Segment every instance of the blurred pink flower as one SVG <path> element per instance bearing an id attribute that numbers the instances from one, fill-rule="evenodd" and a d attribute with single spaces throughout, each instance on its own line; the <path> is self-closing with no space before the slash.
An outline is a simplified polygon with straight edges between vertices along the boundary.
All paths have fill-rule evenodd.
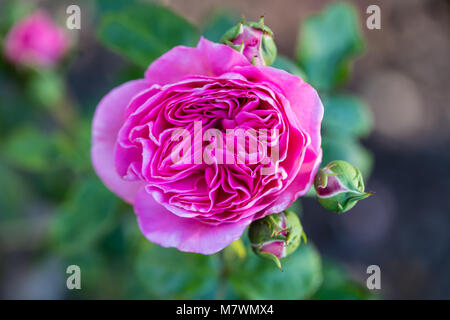
<path id="1" fill-rule="evenodd" d="M 95 171 L 107 186 L 126 201 L 134 205 L 141 231 L 151 241 L 166 247 L 175 247 L 183 251 L 211 254 L 219 251 L 241 236 L 245 228 L 254 220 L 285 209 L 298 197 L 305 194 L 310 188 L 322 157 L 320 127 L 323 114 L 323 106 L 315 89 L 298 77 L 276 68 L 252 65 L 243 54 L 225 45 L 214 43 L 202 38 L 196 48 L 180 46 L 173 48 L 150 65 L 143 79 L 128 82 L 114 89 L 100 101 L 94 117 L 91 155 Z M 199 121 L 204 130 L 214 128 L 221 132 L 231 129 L 279 130 L 277 144 L 279 156 L 269 161 L 270 173 L 262 174 L 262 163 L 219 163 L 217 153 L 211 163 L 175 163 L 170 159 L 178 144 L 173 139 L 173 133 L 181 129 L 197 139 L 195 127 Z M 200 136 L 200 149 L 188 155 L 204 154 L 206 144 Z"/>
<path id="2" fill-rule="evenodd" d="M 5 40 L 4 52 L 7 59 L 16 64 L 21 65 L 30 65 L 40 67 L 49 67 L 55 65 L 58 61 L 66 52 L 69 46 L 69 40 L 63 29 L 54 23 L 47 13 L 41 10 L 38 10 L 15 24 L 8 33 Z"/>

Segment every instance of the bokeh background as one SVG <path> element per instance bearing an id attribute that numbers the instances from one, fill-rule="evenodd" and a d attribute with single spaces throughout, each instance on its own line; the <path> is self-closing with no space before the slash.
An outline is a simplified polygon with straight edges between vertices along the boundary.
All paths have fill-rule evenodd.
<path id="1" fill-rule="evenodd" d="M 137 229 L 131 208 L 121 203 L 106 191 L 91 172 L 89 161 L 90 119 L 97 103 L 110 89 L 127 79 L 140 77 L 142 70 L 99 42 L 97 28 L 103 14 L 96 1 L 33 1 L 34 5 L 45 8 L 64 26 L 66 5 L 78 4 L 82 11 L 82 30 L 70 31 L 76 45 L 60 71 L 65 81 L 60 87 L 68 107 L 56 112 L 39 99 L 47 99 L 38 79 L 34 81 L 2 60 L 0 72 L 0 297 L 16 299 L 109 298 L 164 298 L 183 297 L 214 298 L 215 285 L 194 274 L 180 275 L 174 267 L 179 262 L 204 274 L 209 272 L 205 265 L 211 264 L 216 268 L 214 261 L 198 259 L 179 260 L 177 256 L 152 247 L 143 253 L 137 248 L 143 240 Z M 373 161 L 364 162 L 371 172 L 365 188 L 377 194 L 361 202 L 347 214 L 338 215 L 325 211 L 312 197 L 302 200 L 302 223 L 308 237 L 322 257 L 324 280 L 318 291 L 301 297 L 311 298 L 450 299 L 450 213 L 448 202 L 450 187 L 450 33 L 450 2 L 443 0 L 413 0 L 381 1 L 349 0 L 357 10 L 366 50 L 354 62 L 349 80 L 340 88 L 340 92 L 358 96 L 368 104 L 374 119 L 373 132 L 359 142 L 373 155 Z M 310 0 L 256 1 L 228 0 L 165 0 L 158 3 L 170 8 L 201 29 L 214 17 L 225 12 L 231 17 L 243 15 L 249 20 L 257 20 L 262 14 L 274 33 L 280 54 L 295 60 L 299 26 L 308 17 L 322 10 L 333 1 Z M 65 267 L 70 264 L 81 264 L 83 290 L 71 292 L 65 288 Z M 381 267 L 382 289 L 375 292 L 365 292 L 366 268 L 373 263 Z M 365 27 L 366 9 L 372 3 L 381 7 L 381 30 L 369 30 Z M 77 123 L 76 136 L 54 135 L 56 123 Z M 15 14 L 5 11 L 9 2 L 0 0 L 2 33 Z M 270 288 L 274 291 L 285 280 L 276 275 Z M 249 298 L 239 291 L 224 294 L 232 298 Z M 200 282 L 202 286 L 201 294 L 194 294 Z M 121 6 L 124 1 L 111 1 L 114 5 Z M 56 120 L 48 120 L 48 110 Z M 45 149 L 45 156 L 34 155 Z M 40 132 L 46 137 L 39 140 Z"/>

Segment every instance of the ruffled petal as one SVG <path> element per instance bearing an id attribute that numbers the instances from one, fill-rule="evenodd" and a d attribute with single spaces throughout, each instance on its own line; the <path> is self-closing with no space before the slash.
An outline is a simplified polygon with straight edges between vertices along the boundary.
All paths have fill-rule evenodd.
<path id="1" fill-rule="evenodd" d="M 308 133 L 311 139 L 311 144 L 316 153 L 320 152 L 321 139 L 320 130 L 324 109 L 321 101 L 315 89 L 300 78 L 285 71 L 271 67 L 236 67 L 233 71 L 243 74 L 249 80 L 260 82 L 268 81 L 277 86 L 290 103 L 291 108 L 298 118 L 303 130 Z"/>
<path id="2" fill-rule="evenodd" d="M 181 46 L 175 47 L 156 60 L 150 65 L 145 74 L 145 78 L 153 84 L 165 85 L 180 81 L 187 76 L 219 76 L 230 71 L 234 66 L 246 66 L 250 65 L 245 56 L 226 45 L 214 43 L 204 38 L 201 38 L 196 48 Z"/>
<path id="3" fill-rule="evenodd" d="M 137 192 L 144 184 L 143 182 L 123 180 L 118 174 L 116 168 L 114 158 L 118 132 L 123 123 L 123 115 L 126 108 L 132 98 L 141 91 L 149 87 L 148 81 L 142 80 L 134 80 L 126 83 L 114 89 L 103 98 L 98 105 L 94 117 L 92 127 L 92 141 L 91 156 L 94 169 L 105 185 L 112 191 L 129 203 L 133 203 Z"/>
<path id="4" fill-rule="evenodd" d="M 193 218 L 183 218 L 176 215 L 166 209 L 160 204 L 143 188 L 139 192 L 136 198 L 134 206 L 137 215 L 140 228 L 145 237 L 150 241 L 158 244 L 164 247 L 175 247 L 182 251 L 199 253 L 204 254 L 212 254 L 221 250 L 234 241 L 240 238 L 247 225 L 251 222 L 250 218 L 241 220 L 233 223 L 224 223 L 217 225 L 212 225 L 201 222 Z"/>
<path id="5" fill-rule="evenodd" d="M 313 149 L 307 149 L 304 160 L 299 172 L 296 177 L 286 190 L 285 193 L 287 194 L 291 194 L 294 200 L 299 197 L 307 193 L 312 186 L 316 174 L 321 162 L 322 158 L 322 150 L 320 149 L 318 155 Z"/>
<path id="6" fill-rule="evenodd" d="M 268 208 L 265 209 L 262 214 L 258 215 L 258 219 L 265 216 L 283 211 L 290 207 L 295 200 L 308 192 L 312 186 L 316 174 L 322 159 L 322 150 L 318 155 L 310 148 L 308 148 L 305 155 L 303 163 L 296 177 L 289 185 Z"/>

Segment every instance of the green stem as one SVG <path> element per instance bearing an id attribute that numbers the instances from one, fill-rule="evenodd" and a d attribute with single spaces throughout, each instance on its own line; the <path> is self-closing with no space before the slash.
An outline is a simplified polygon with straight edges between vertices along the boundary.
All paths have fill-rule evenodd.
<path id="1" fill-rule="evenodd" d="M 216 295 L 215 299 L 218 300 L 225 300 L 226 296 L 227 287 L 228 275 L 228 271 L 227 269 L 223 251 L 222 250 L 219 254 L 220 267 L 220 271 L 216 293 Z"/>

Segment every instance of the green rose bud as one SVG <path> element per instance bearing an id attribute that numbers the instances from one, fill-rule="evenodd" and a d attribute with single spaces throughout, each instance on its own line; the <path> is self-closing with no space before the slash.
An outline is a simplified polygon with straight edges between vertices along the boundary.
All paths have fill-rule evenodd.
<path id="1" fill-rule="evenodd" d="M 282 270 L 280 260 L 296 250 L 300 244 L 302 237 L 306 243 L 306 236 L 303 230 L 303 228 L 297 215 L 289 210 L 278 214 L 273 214 L 252 222 L 249 228 L 249 238 L 254 252 L 262 257 L 273 260 L 277 266 Z"/>
<path id="2" fill-rule="evenodd" d="M 259 22 L 242 22 L 228 30 L 221 39 L 221 42 L 226 44 L 240 52 L 253 64 L 258 66 L 271 65 L 275 60 L 277 53 L 277 49 L 273 37 L 273 33 L 268 27 L 264 25 L 264 19 L 262 16 Z"/>
<path id="3" fill-rule="evenodd" d="M 319 203 L 328 210 L 340 213 L 350 210 L 358 201 L 366 198 L 374 193 L 364 191 L 365 188 L 362 175 L 359 169 L 344 161 L 337 160 L 331 162 L 326 166 L 318 171 L 315 178 L 314 185 Z"/>

